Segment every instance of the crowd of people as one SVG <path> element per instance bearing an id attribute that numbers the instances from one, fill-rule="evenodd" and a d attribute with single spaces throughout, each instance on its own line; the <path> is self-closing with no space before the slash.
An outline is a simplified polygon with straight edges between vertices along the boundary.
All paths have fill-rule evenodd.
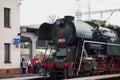
<path id="1" fill-rule="evenodd" d="M 41 69 L 41 60 L 36 58 L 36 56 L 34 56 L 34 57 L 31 61 L 30 58 L 22 57 L 21 64 L 22 74 L 32 74 L 30 73 L 36 74 L 40 73 Z"/>

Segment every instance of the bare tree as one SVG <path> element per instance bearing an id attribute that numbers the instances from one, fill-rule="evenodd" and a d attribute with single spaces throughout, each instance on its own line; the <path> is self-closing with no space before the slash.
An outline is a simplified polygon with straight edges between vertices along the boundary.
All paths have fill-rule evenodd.
<path id="1" fill-rule="evenodd" d="M 49 16 L 48 17 L 48 22 L 50 23 L 54 23 L 56 19 L 60 18 L 54 14 L 53 14 Z"/>

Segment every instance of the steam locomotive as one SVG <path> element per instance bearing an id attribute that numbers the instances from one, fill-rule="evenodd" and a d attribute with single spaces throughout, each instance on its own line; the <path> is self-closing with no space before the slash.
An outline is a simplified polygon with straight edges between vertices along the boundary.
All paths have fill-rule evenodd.
<path id="1" fill-rule="evenodd" d="M 118 31 L 111 29 L 102 27 L 96 24 L 92 23 L 88 21 L 84 22 L 85 21 L 76 21 L 73 16 L 65 16 L 64 18 L 58 19 L 52 24 L 46 23 L 44 23 L 40 26 L 39 31 L 38 39 L 41 40 L 46 40 L 48 46 L 47 46 L 43 62 L 42 63 L 42 68 L 43 68 L 45 72 L 45 76 L 49 74 L 52 79 L 59 77 L 67 78 L 81 76 L 81 77 L 85 76 L 89 76 L 107 74 L 120 73 L 120 36 L 118 33 Z"/>

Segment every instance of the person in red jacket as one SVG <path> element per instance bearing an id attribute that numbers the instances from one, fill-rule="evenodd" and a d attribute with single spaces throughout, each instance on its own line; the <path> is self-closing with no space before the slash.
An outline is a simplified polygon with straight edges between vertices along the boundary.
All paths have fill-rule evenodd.
<path id="1" fill-rule="evenodd" d="M 33 68 L 33 73 L 34 73 L 38 72 L 36 71 L 37 69 L 36 68 L 36 64 L 37 60 L 35 55 L 33 59 L 32 58 Z"/>

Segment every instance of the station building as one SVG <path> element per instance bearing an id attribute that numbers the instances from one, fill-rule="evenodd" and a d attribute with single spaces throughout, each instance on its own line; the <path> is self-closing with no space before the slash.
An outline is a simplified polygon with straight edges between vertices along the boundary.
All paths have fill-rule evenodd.
<path id="1" fill-rule="evenodd" d="M 20 0 L 0 0 L 0 76 L 4 75 L 8 75 L 11 74 L 9 75 L 19 74 L 21 72 L 20 67 L 20 43 L 19 45 L 20 41 L 20 34 L 19 36 L 20 30 L 20 4 L 19 6 Z"/>
<path id="2" fill-rule="evenodd" d="M 38 29 L 40 25 L 38 24 L 34 25 L 24 25 L 20 27 L 20 32 L 21 40 L 21 44 L 25 42 L 28 42 L 29 44 L 29 56 L 27 56 L 31 59 L 35 58 L 33 57 L 36 56 L 36 49 L 37 45 L 36 45 L 38 37 L 37 34 Z M 22 48 L 21 47 L 21 49 L 22 49 Z"/>

